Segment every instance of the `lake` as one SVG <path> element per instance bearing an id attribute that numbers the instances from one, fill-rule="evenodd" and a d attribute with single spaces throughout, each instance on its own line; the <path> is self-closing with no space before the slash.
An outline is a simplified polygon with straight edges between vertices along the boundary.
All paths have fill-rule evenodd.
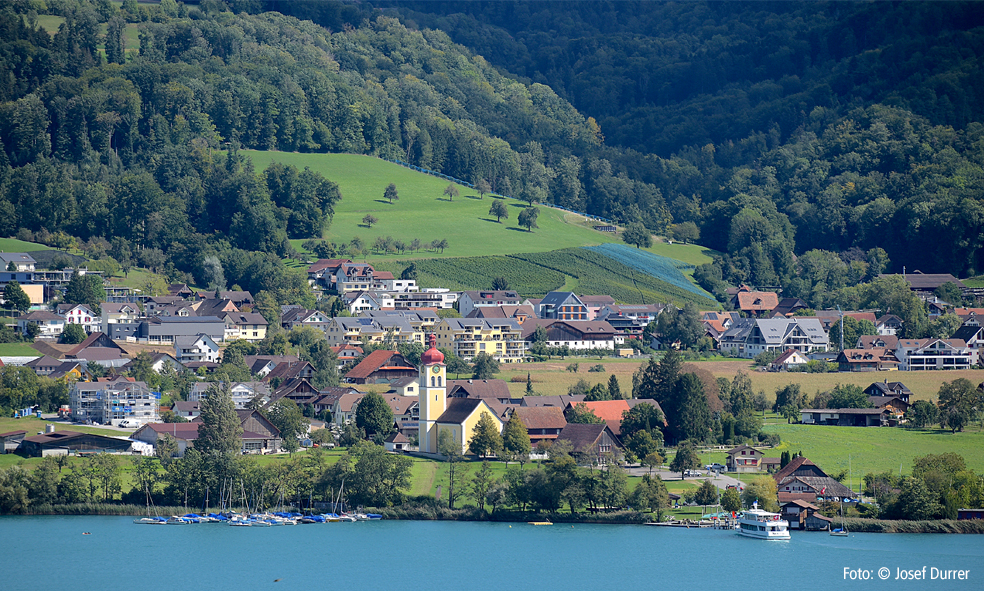
<path id="1" fill-rule="evenodd" d="M 0 589 L 7 591 L 46 589 L 81 591 L 125 589 L 129 591 L 158 590 L 340 589 L 345 590 L 405 589 L 502 591 L 704 589 L 747 589 L 768 586 L 784 590 L 834 588 L 984 589 L 984 535 L 851 534 L 849 538 L 834 538 L 824 533 L 794 532 L 791 542 L 771 542 L 742 538 L 729 531 L 620 525 L 568 525 L 536 526 L 514 523 L 395 521 L 320 524 L 248 529 L 215 524 L 149 526 L 133 524 L 130 517 L 72 516 L 0 517 Z M 928 578 L 933 568 L 970 570 L 968 580 L 895 580 L 899 569 L 914 571 L 925 566 Z M 845 567 L 867 580 L 845 578 Z M 889 580 L 880 580 L 878 569 L 889 568 Z"/>

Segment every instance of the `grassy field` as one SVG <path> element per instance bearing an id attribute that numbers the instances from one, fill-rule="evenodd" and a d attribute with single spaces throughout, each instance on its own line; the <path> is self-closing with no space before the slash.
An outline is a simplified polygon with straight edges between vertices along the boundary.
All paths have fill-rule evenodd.
<path id="1" fill-rule="evenodd" d="M 33 252 L 45 250 L 50 250 L 50 247 L 41 244 L 19 240 L 14 238 L 0 238 L 0 251 L 7 252 Z"/>
<path id="2" fill-rule="evenodd" d="M 887 471 L 906 474 L 911 472 L 913 459 L 927 455 L 954 452 L 964 457 L 968 467 L 978 473 L 984 472 L 984 434 L 977 423 L 964 432 L 952 434 L 948 431 L 930 430 L 912 430 L 897 428 L 868 428 L 778 424 L 765 426 L 765 431 L 779 434 L 783 442 L 768 455 L 779 456 L 782 451 L 799 452 L 817 464 L 829 474 L 851 469 L 856 489 L 859 478 L 870 472 L 878 473 Z"/>
<path id="3" fill-rule="evenodd" d="M 29 344 L 25 343 L 2 343 L 0 346 L 0 356 L 40 356 L 40 353 Z"/>
<path id="4" fill-rule="evenodd" d="M 473 256 L 547 251 L 576 246 L 585 246 L 617 241 L 612 235 L 596 231 L 585 225 L 579 216 L 565 218 L 564 212 L 541 205 L 537 228 L 531 233 L 517 226 L 517 216 L 527 204 L 512 199 L 506 200 L 510 216 L 500 224 L 488 214 L 493 198 L 487 195 L 481 200 L 476 192 L 463 186 L 457 186 L 460 196 L 451 201 L 442 194 L 449 181 L 417 172 L 370 156 L 343 154 L 309 154 L 242 150 L 251 157 L 258 172 L 274 161 L 317 171 L 339 185 L 343 198 L 336 206 L 335 216 L 325 238 L 338 242 L 347 242 L 357 236 L 370 246 L 379 237 L 391 236 L 409 243 L 415 238 L 426 244 L 436 239 L 448 239 L 449 247 L 443 254 L 425 250 L 409 255 L 369 255 L 370 261 L 443 256 Z M 397 184 L 399 199 L 392 204 L 383 199 L 384 190 L 390 182 Z M 380 221 L 368 229 L 361 223 L 365 214 L 372 214 Z"/>
<path id="5" fill-rule="evenodd" d="M 967 287 L 974 288 L 984 288 L 984 275 L 980 275 L 978 276 L 961 280 Z"/>
<path id="6" fill-rule="evenodd" d="M 654 254 L 682 261 L 695 266 L 712 262 L 713 251 L 707 248 L 697 245 L 676 243 L 672 244 L 660 241 L 661 242 L 655 242 L 650 248 L 644 249 Z"/>

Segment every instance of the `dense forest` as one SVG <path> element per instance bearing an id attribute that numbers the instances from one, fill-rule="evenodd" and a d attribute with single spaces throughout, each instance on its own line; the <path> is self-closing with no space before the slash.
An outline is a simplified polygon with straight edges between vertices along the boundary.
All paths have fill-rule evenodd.
<path id="1" fill-rule="evenodd" d="M 237 148 L 364 153 L 403 160 L 471 181 L 486 180 L 495 192 L 576 209 L 707 245 L 722 254 L 696 274 L 705 288 L 720 293 L 727 282 L 782 287 L 817 307 L 829 303 L 830 293 L 889 270 L 914 269 L 968 276 L 984 270 L 984 17 L 973 3 L 874 3 L 426 2 L 372 3 L 205 0 L 196 5 L 164 0 L 158 5 L 85 0 L 0 1 L 0 135 L 0 234 L 86 245 L 94 257 L 153 262 L 173 280 L 209 285 L 218 258 L 227 282 L 286 299 L 303 291 L 303 280 L 280 262 L 293 251 L 287 239 L 322 237 L 340 195 L 336 186 L 316 173 L 281 167 L 255 172 Z M 37 10 L 65 18 L 53 36 L 39 27 Z M 137 26 L 140 50 L 126 51 L 124 31 Z"/>

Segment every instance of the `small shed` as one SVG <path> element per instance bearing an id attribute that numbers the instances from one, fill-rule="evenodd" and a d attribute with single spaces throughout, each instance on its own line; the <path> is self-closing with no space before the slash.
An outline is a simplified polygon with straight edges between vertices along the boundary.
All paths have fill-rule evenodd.
<path id="1" fill-rule="evenodd" d="M 410 440 L 398 431 L 385 438 L 384 445 L 386 451 L 393 452 L 404 452 L 409 450 L 410 444 Z"/>

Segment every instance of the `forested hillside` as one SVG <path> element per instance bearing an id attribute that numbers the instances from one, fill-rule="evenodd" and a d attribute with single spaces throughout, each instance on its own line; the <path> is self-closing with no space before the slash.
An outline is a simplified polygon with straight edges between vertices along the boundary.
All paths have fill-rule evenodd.
<path id="1" fill-rule="evenodd" d="M 279 258 L 292 252 L 287 238 L 318 238 L 330 222 L 340 191 L 317 173 L 281 168 L 259 176 L 237 153 L 237 148 L 351 152 L 395 158 L 471 181 L 486 180 L 496 192 L 576 209 L 707 245 L 725 254 L 694 274 L 706 289 L 720 293 L 726 282 L 778 286 L 818 307 L 836 300 L 836 290 L 902 267 L 967 276 L 984 270 L 984 16 L 974 3 L 880 3 L 432 2 L 368 3 L 207 0 L 190 7 L 166 0 L 155 6 L 92 0 L 53 0 L 44 4 L 0 0 L 0 106 L 0 234 L 63 242 L 71 237 L 121 258 L 143 256 L 161 263 L 172 279 L 207 283 L 205 257 L 219 257 L 228 281 L 256 291 L 290 284 Z M 34 10 L 43 9 L 66 20 L 52 36 L 40 29 Z M 126 53 L 121 33 L 128 22 L 140 29 L 140 51 Z M 262 10 L 274 8 L 313 22 Z"/>

